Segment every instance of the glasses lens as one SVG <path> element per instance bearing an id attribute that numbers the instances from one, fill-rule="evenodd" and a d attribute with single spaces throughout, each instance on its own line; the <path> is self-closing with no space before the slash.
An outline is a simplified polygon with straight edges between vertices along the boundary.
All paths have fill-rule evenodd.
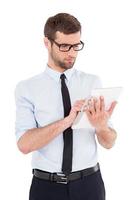
<path id="1" fill-rule="evenodd" d="M 60 47 L 60 51 L 69 51 L 71 45 L 67 44 L 61 44 Z"/>
<path id="2" fill-rule="evenodd" d="M 80 42 L 80 43 L 73 46 L 73 48 L 75 51 L 79 51 L 82 50 L 83 46 L 83 43 Z"/>
<path id="3" fill-rule="evenodd" d="M 72 47 L 74 51 L 79 51 L 83 49 L 84 45 L 85 44 L 81 41 L 80 43 L 72 45 L 68 44 L 60 44 L 59 46 L 59 50 L 65 52 L 69 51 Z"/>

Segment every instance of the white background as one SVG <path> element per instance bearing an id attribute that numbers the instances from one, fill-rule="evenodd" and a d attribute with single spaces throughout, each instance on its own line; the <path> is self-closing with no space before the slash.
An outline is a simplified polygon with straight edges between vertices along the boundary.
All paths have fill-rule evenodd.
<path id="1" fill-rule="evenodd" d="M 22 0 L 24 1 L 16 0 L 4 0 L 0 2 L 0 95 L 0 120 L 1 124 L 0 145 L 0 181 L 1 185 L 0 190 L 0 197 L 5 200 L 10 199 L 24 200 L 28 198 L 29 189 L 32 177 L 30 163 L 31 155 L 23 155 L 18 150 L 16 144 L 14 131 L 15 117 L 15 111 L 14 92 L 16 84 L 21 80 L 28 78 L 43 71 L 47 60 L 47 52 L 44 47 L 43 40 L 43 29 L 46 19 L 50 16 L 60 12 L 67 12 L 76 16 L 82 24 L 82 39 L 85 43 L 85 48 L 79 55 L 75 67 L 85 72 L 99 75 L 101 78 L 105 87 L 110 86 L 123 86 L 124 90 L 119 100 L 119 102 L 112 117 L 113 124 L 118 133 L 117 141 L 114 147 L 109 151 L 99 146 L 99 159 L 101 164 L 101 168 L 106 187 L 107 200 L 123 200 L 132 199 L 133 167 L 133 163 L 132 154 L 133 150 L 132 146 L 133 132 L 133 118 L 132 116 L 133 108 L 132 104 L 133 100 L 132 90 L 133 80 L 132 76 L 133 60 L 133 8 L 131 0 L 95 0 L 91 1 L 59 0 Z"/>

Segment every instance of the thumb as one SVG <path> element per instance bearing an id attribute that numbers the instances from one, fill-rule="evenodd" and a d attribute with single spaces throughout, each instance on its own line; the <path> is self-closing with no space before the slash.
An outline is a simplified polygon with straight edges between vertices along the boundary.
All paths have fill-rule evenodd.
<path id="1" fill-rule="evenodd" d="M 119 102 L 116 101 L 112 102 L 112 103 L 108 111 L 109 115 L 110 116 L 111 116 L 117 103 Z"/>

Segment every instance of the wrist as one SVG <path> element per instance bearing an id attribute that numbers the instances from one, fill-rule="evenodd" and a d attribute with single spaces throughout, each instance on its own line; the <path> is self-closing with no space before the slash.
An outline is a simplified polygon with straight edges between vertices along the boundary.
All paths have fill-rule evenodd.
<path id="1" fill-rule="evenodd" d="M 73 121 L 72 116 L 71 118 L 69 114 L 68 116 L 64 118 L 65 123 L 67 128 L 71 126 L 72 126 Z"/>
<path id="2" fill-rule="evenodd" d="M 108 126 L 106 125 L 104 126 L 96 127 L 96 129 L 95 127 L 96 133 L 107 132 L 110 130 Z"/>

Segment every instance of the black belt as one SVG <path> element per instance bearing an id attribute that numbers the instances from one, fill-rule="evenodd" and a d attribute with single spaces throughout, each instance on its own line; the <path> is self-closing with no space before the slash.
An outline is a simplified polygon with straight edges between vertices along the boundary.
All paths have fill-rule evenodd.
<path id="1" fill-rule="evenodd" d="M 97 164 L 93 167 L 84 169 L 84 170 L 73 172 L 68 175 L 69 176 L 66 176 L 62 173 L 51 173 L 47 172 L 37 169 L 33 169 L 33 175 L 38 178 L 51 181 L 54 182 L 65 184 L 66 184 L 70 181 L 72 181 L 83 178 L 84 177 L 92 174 L 96 172 L 100 169 L 99 164 L 99 163 Z"/>

